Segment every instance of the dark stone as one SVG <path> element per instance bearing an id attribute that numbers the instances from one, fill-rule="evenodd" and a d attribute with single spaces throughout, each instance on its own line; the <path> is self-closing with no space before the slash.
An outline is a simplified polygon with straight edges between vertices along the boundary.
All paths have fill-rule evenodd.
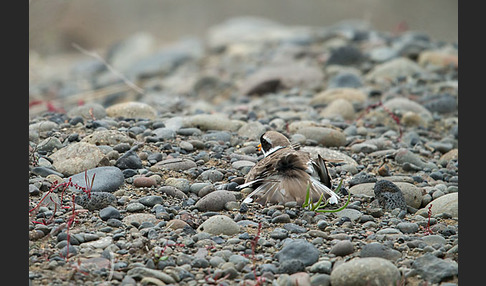
<path id="1" fill-rule="evenodd" d="M 412 268 L 416 270 L 423 279 L 432 283 L 440 283 L 440 282 L 458 275 L 458 264 L 452 261 L 447 261 L 439 258 L 430 253 L 426 253 L 426 254 L 414 260 Z"/>
<path id="2" fill-rule="evenodd" d="M 83 172 L 73 175 L 65 180 L 67 182 L 70 178 L 72 183 L 85 188 L 87 187 L 86 181 L 87 179 L 89 184 L 93 183 L 92 185 L 91 192 L 113 192 L 117 190 L 124 182 L 124 176 L 122 172 L 119 168 L 111 166 L 104 166 L 87 170 L 87 173 Z M 93 175 L 95 176 L 93 181 Z"/>
<path id="3" fill-rule="evenodd" d="M 352 65 L 361 63 L 364 59 L 364 56 L 359 49 L 353 46 L 348 45 L 339 47 L 331 51 L 331 54 L 326 63 L 326 65 Z"/>
<path id="4" fill-rule="evenodd" d="M 140 169 L 143 167 L 141 159 L 139 157 L 134 150 L 129 150 L 131 151 L 128 151 L 116 161 L 115 166 L 121 169 Z"/>
<path id="5" fill-rule="evenodd" d="M 308 242 L 304 239 L 295 239 L 285 244 L 285 245 L 275 256 L 281 264 L 282 263 L 289 260 L 294 259 L 301 261 L 305 266 L 311 265 L 318 261 L 320 252 L 312 243 Z"/>
<path id="6" fill-rule="evenodd" d="M 392 210 L 396 208 L 399 208 L 403 210 L 407 210 L 407 205 L 402 192 L 397 185 L 390 181 L 384 180 L 380 180 L 375 184 L 374 189 L 375 198 L 377 199 L 381 207 L 388 210 Z"/>
<path id="7" fill-rule="evenodd" d="M 102 220 L 105 221 L 114 219 L 119 220 L 121 217 L 120 213 L 116 208 L 112 206 L 108 206 L 100 210 L 99 215 Z M 115 224 L 112 222 L 110 222 L 110 224 Z"/>
<path id="8" fill-rule="evenodd" d="M 291 260 L 286 260 L 280 263 L 279 272 L 279 273 L 292 274 L 299 272 L 303 272 L 305 271 L 305 267 L 304 263 L 300 260 L 296 259 L 289 259 Z"/>
<path id="9" fill-rule="evenodd" d="M 91 211 L 96 210 L 102 209 L 112 204 L 116 201 L 116 197 L 111 193 L 105 192 L 94 192 L 96 193 L 77 195 L 75 198 L 75 203 Z"/>

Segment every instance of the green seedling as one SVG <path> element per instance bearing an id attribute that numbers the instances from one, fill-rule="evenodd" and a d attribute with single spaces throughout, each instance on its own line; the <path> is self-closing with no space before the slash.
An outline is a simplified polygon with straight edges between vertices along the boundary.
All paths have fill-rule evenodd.
<path id="1" fill-rule="evenodd" d="M 323 200 L 324 196 L 324 194 L 322 194 L 317 202 L 315 203 L 312 202 L 312 198 L 310 196 L 310 184 L 308 184 L 307 188 L 306 197 L 304 202 L 302 206 L 304 209 L 321 213 L 327 213 L 338 212 L 346 208 L 348 205 L 350 201 L 351 194 L 349 193 L 348 192 L 348 197 L 346 203 L 340 208 L 332 210 L 328 209 L 324 209 L 328 204 L 329 203 L 329 199 L 325 200 Z M 342 178 L 338 186 L 335 191 L 336 193 L 340 191 L 342 187 L 342 185 L 343 181 Z"/>

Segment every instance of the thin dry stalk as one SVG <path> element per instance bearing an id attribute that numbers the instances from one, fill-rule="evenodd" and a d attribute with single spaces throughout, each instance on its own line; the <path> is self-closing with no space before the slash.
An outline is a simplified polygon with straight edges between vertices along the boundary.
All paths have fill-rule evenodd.
<path id="1" fill-rule="evenodd" d="M 76 43 L 72 43 L 72 46 L 82 53 L 86 55 L 90 56 L 96 59 L 102 63 L 114 74 L 118 77 L 128 86 L 140 94 L 144 94 L 144 90 L 136 85 L 125 77 L 125 76 L 114 68 L 108 63 L 98 54 L 96 52 L 88 51 Z"/>

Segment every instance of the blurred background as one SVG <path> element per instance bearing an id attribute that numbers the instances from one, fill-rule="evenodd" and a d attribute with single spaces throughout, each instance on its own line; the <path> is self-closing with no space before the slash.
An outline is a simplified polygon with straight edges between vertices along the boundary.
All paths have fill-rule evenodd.
<path id="1" fill-rule="evenodd" d="M 413 0 L 401 1 L 379 0 L 348 0 L 344 1 L 322 0 L 247 0 L 243 1 L 233 0 L 180 1 L 170 0 L 29 0 L 29 49 L 43 56 L 75 51 L 70 43 L 75 42 L 87 49 L 102 49 L 139 31 L 148 32 L 157 38 L 161 44 L 176 41 L 185 36 L 205 37 L 209 27 L 216 25 L 232 17 L 249 15 L 263 17 L 286 25 L 325 26 L 344 20 L 357 19 L 369 22 L 373 28 L 379 31 L 390 32 L 401 29 L 424 32 L 433 39 L 454 42 L 458 42 L 458 0 Z"/>
<path id="2" fill-rule="evenodd" d="M 198 58 L 207 47 L 215 43 L 213 32 L 230 27 L 229 22 L 238 17 L 250 16 L 260 29 L 249 33 L 254 36 L 260 31 L 265 31 L 265 25 L 286 27 L 290 31 L 294 28 L 320 31 L 345 22 L 357 23 L 380 33 L 397 36 L 410 32 L 438 43 L 458 44 L 458 0 L 413 0 L 401 1 L 379 0 L 217 0 L 191 1 L 177 0 L 29 0 L 29 113 L 35 114 L 54 107 L 67 107 L 97 98 L 102 101 L 128 92 L 110 89 L 121 81 L 122 75 L 134 80 L 140 80 L 140 65 L 144 69 L 167 68 L 161 87 L 174 85 L 178 74 L 184 74 L 180 81 L 189 87 L 187 68 L 181 68 L 179 73 L 169 68 L 177 65 L 178 57 Z M 241 39 L 245 32 L 240 27 L 234 40 Z M 103 63 L 109 63 L 116 71 L 107 71 Z M 238 66 L 231 62 L 229 70 L 238 70 Z M 296 32 L 305 39 L 306 32 Z"/>

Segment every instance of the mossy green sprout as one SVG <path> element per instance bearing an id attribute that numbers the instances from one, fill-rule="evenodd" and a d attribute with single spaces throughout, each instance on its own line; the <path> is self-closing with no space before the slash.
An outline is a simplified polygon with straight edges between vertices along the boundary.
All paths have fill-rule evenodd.
<path id="1" fill-rule="evenodd" d="M 308 184 L 307 188 L 306 197 L 304 202 L 302 206 L 304 209 L 321 213 L 329 213 L 338 212 L 346 208 L 348 205 L 350 201 L 351 194 L 349 193 L 348 192 L 348 197 L 346 203 L 341 207 L 337 209 L 324 209 L 328 204 L 329 203 L 329 199 L 325 200 L 323 200 L 324 196 L 324 194 L 322 194 L 317 202 L 315 203 L 312 202 L 312 198 L 310 196 L 310 184 Z M 338 186 L 335 191 L 336 193 L 340 191 L 342 187 L 342 185 L 343 181 L 342 178 Z"/>

